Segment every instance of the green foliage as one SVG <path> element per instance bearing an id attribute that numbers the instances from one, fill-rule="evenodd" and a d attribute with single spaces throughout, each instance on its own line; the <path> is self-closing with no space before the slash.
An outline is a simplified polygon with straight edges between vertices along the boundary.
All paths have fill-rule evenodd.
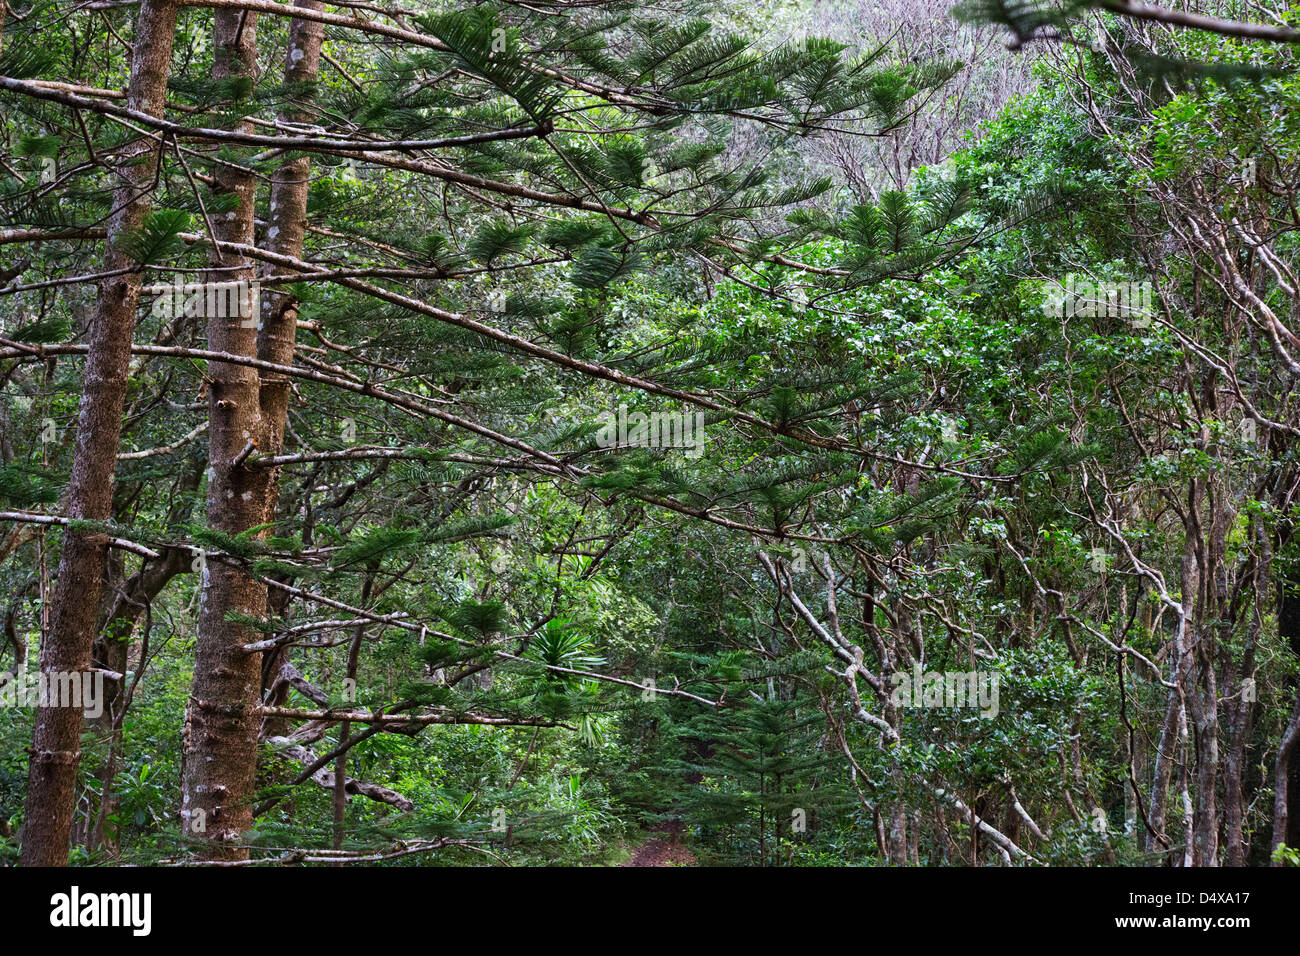
<path id="1" fill-rule="evenodd" d="M 690 755 L 673 763 L 673 772 L 688 779 L 678 792 L 678 810 L 698 829 L 701 841 L 717 844 L 725 852 L 764 866 L 784 862 L 776 849 L 782 841 L 795 843 L 809 839 L 823 818 L 848 810 L 847 796 L 832 756 L 817 745 L 822 714 L 791 700 L 763 700 L 733 710 L 699 715 L 672 731 Z"/>
<path id="2" fill-rule="evenodd" d="M 210 491 L 205 430 L 226 408 L 216 365 L 194 359 L 209 322 L 137 308 L 131 359 L 108 519 L 70 524 L 157 550 L 111 549 L 98 664 L 125 669 L 134 694 L 119 731 L 95 724 L 79 772 L 78 834 L 103 821 L 110 838 L 77 860 L 150 864 L 195 851 L 174 827 L 201 615 L 217 599 L 197 552 L 250 572 L 267 597 L 218 618 L 247 643 L 271 639 L 262 698 L 288 708 L 337 708 L 361 734 L 376 711 L 394 718 L 347 751 L 348 776 L 401 793 L 402 808 L 352 792 L 336 835 L 332 792 L 299 775 L 338 744 L 336 726 L 266 714 L 251 854 L 286 864 L 336 844 L 364 859 L 445 836 L 458 843 L 384 865 L 605 864 L 635 850 L 620 843 L 668 834 L 704 864 L 1001 864 L 1001 853 L 962 805 L 1045 864 L 1165 863 L 1188 842 L 1181 817 L 1183 745 L 1163 793 L 1146 762 L 1176 702 L 1213 702 L 1222 752 L 1239 745 L 1248 862 L 1267 862 L 1272 767 L 1300 674 L 1287 600 L 1298 595 L 1292 349 L 1299 107 L 1291 52 L 1184 31 L 1152 31 L 1149 51 L 1109 13 L 1106 53 L 1090 49 L 1081 29 L 1096 4 L 976 1 L 959 10 L 968 22 L 1005 24 L 1018 44 L 1059 32 L 1059 57 L 1037 62 L 1038 85 L 929 168 L 907 157 L 968 98 L 961 63 L 917 60 L 915 44 L 753 34 L 770 10 L 675 3 L 652 11 L 620 0 L 599 5 L 443 4 L 402 21 L 424 38 L 330 36 L 328 66 L 313 83 L 212 75 L 211 12 L 183 10 L 169 76 L 167 118 L 192 129 L 161 141 L 150 216 L 116 242 L 135 268 L 215 269 L 203 235 L 241 207 L 223 177 L 252 169 L 255 244 L 267 250 L 285 161 L 308 160 L 307 229 L 297 264 L 259 255 L 263 318 L 297 316 L 290 383 L 250 362 L 246 391 L 289 396 L 284 443 L 245 462 L 275 480 L 274 515 L 231 531 Z M 18 302 L 0 369 L 0 505 L 59 514 L 86 361 L 35 346 L 83 340 L 96 303 L 98 273 L 122 158 L 140 134 L 100 112 L 5 89 L 0 210 L 19 248 L 1 305 Z M 0 74 L 110 92 L 130 85 L 115 13 L 34 5 L 7 21 Z M 0 527 L 0 656 L 38 653 L 64 534 L 12 521 Z M 1065 277 L 1158 283 L 1159 322 L 1137 326 L 1114 314 L 1054 315 L 1043 304 Z M 996 676 L 999 711 L 892 700 L 891 680 L 914 670 Z M 0 707 L 0 835 L 20 826 L 32 714 Z M 616 408 L 702 421 L 706 440 L 610 448 L 601 423 Z M 352 138 L 351 149 L 250 147 L 204 133 L 240 122 L 260 135 Z M 1167 846 L 1149 845 L 1131 805 L 1133 766 L 1146 799 L 1164 797 Z M 260 22 L 258 63 L 279 63 L 288 23 Z M 892 170 L 854 168 L 863 140 L 894 150 Z M 1180 670 L 1175 638 L 1195 633 L 1196 661 Z M 97 806 L 107 769 L 117 801 Z"/>
<path id="3" fill-rule="evenodd" d="M 139 265 L 153 265 L 179 254 L 185 246 L 179 234 L 191 228 L 191 214 L 182 210 L 158 210 L 149 214 L 140 227 L 123 235 L 119 241 L 120 250 Z"/>
<path id="4" fill-rule="evenodd" d="M 645 267 L 644 257 L 635 249 L 623 251 L 588 245 L 582 248 L 574 263 L 570 279 L 574 284 L 582 288 L 592 289 L 601 288 L 619 280 L 625 279 Z"/>

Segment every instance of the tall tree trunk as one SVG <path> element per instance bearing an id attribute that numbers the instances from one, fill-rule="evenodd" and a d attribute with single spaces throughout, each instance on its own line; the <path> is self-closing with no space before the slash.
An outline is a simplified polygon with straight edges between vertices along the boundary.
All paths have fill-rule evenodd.
<path id="1" fill-rule="evenodd" d="M 139 273 L 129 273 L 102 280 L 88 335 L 89 352 L 85 364 L 73 464 L 65 496 L 67 517 L 101 522 L 110 518 L 113 482 L 140 284 Z M 35 717 L 21 858 L 22 865 L 67 865 L 83 712 L 77 707 L 40 707 Z M 108 549 L 107 535 L 69 528 L 65 533 L 51 612 L 51 625 L 39 657 L 43 673 L 84 671 L 89 667 Z M 137 20 L 128 93 L 129 108 L 161 117 L 179 6 L 174 0 L 143 0 Z M 111 273 L 133 265 L 116 241 L 141 225 L 150 208 L 158 151 L 153 139 L 139 138 L 121 149 L 113 200 L 116 212 L 110 221 L 103 270 Z"/>
<path id="2" fill-rule="evenodd" d="M 1197 866 L 1209 867 L 1218 866 L 1218 805 L 1217 792 L 1220 762 L 1218 740 L 1217 688 L 1212 667 L 1207 666 L 1200 678 L 1202 683 L 1191 696 L 1191 712 L 1195 723 L 1196 793 L 1197 798 L 1194 829 L 1195 852 L 1194 859 Z"/>
<path id="3" fill-rule="evenodd" d="M 212 558 L 203 569 L 194 677 L 186 714 L 181 818 L 185 834 L 206 843 L 202 855 L 209 859 L 244 859 L 243 834 L 251 828 L 257 745 L 260 727 L 261 656 L 242 649 L 261 636 L 255 629 L 227 618 L 233 614 L 261 620 L 266 615 L 266 588 L 242 569 Z M 209 365 L 209 452 L 207 525 L 233 536 L 261 524 L 262 506 L 246 457 L 262 438 L 258 374 L 252 368 L 215 361 Z M 215 78 L 253 77 L 256 65 L 256 15 L 246 11 L 220 9 L 214 12 Z M 217 175 L 217 190 L 235 195 L 237 208 L 215 222 L 217 240 L 251 244 L 254 236 L 255 179 L 252 173 L 224 166 Z M 256 312 L 251 317 L 208 315 L 208 348 L 245 357 L 256 355 Z M 212 263 L 217 281 L 245 283 L 250 309 L 258 308 L 250 290 L 256 274 L 248 258 L 214 250 Z"/>
<path id="4" fill-rule="evenodd" d="M 900 801 L 892 804 L 889 810 L 889 823 L 887 860 L 891 866 L 907 866 L 907 846 L 908 834 L 906 810 L 904 804 Z"/>
<path id="5" fill-rule="evenodd" d="M 1177 746 L 1177 720 L 1179 701 L 1177 691 L 1170 689 L 1165 717 L 1152 765 L 1152 784 L 1149 796 L 1149 810 L 1148 817 L 1152 833 L 1148 832 L 1145 842 L 1145 849 L 1148 854 L 1158 853 L 1168 848 L 1168 843 L 1156 838 L 1165 835 L 1169 789 L 1171 781 L 1174 752 Z M 1171 675 L 1176 675 L 1177 666 L 1175 660 L 1171 665 Z"/>
<path id="6" fill-rule="evenodd" d="M 1281 843 L 1293 848 L 1300 847 L 1300 813 L 1293 812 L 1300 799 L 1300 760 L 1295 758 L 1300 746 L 1300 690 L 1297 689 L 1294 708 L 1279 744 L 1275 768 L 1275 801 L 1271 850 L 1275 851 Z M 1300 583 L 1295 572 L 1284 576 L 1278 590 L 1278 634 L 1286 639 L 1294 653 L 1300 654 L 1300 597 L 1295 592 Z"/>
<path id="7" fill-rule="evenodd" d="M 306 228 L 310 165 L 308 155 L 287 159 L 273 175 L 266 245 L 272 252 L 297 258 L 301 256 Z M 264 296 L 257 345 L 258 358 L 283 365 L 293 365 L 298 312 L 296 300 L 290 295 L 272 292 Z M 286 87 L 313 83 L 318 79 L 324 30 L 323 23 L 295 18 L 290 23 L 284 73 Z M 261 376 L 260 395 L 264 440 L 259 451 L 271 457 L 283 451 L 292 384 L 286 377 L 264 372 Z M 263 503 L 263 523 L 275 522 L 279 503 L 279 468 L 258 468 L 253 480 L 259 485 L 256 493 Z M 268 689 L 278 678 L 282 661 L 291 653 L 287 647 L 273 650 L 263 666 L 263 690 Z M 272 588 L 268 593 L 268 608 L 276 617 L 283 618 L 290 599 L 289 592 Z M 280 118 L 286 122 L 311 122 L 313 116 L 304 104 L 288 103 Z M 272 736 L 287 733 L 288 721 L 274 717 L 266 722 L 265 733 Z M 310 10 L 324 9 L 321 0 L 297 0 L 295 5 Z"/>
<path id="8" fill-rule="evenodd" d="M 1248 865 L 1248 837 L 1245 826 L 1246 800 L 1244 776 L 1248 765 L 1248 748 L 1252 734 L 1257 690 L 1255 686 L 1256 649 L 1264 623 L 1265 607 L 1273 574 L 1272 541 L 1264 522 L 1256 517 L 1251 519 L 1251 533 L 1256 545 L 1258 556 L 1253 575 L 1253 589 L 1254 599 L 1251 603 L 1251 621 L 1247 628 L 1240 672 L 1234 674 L 1238 688 L 1236 705 L 1232 707 L 1224 772 L 1226 853 L 1227 865 L 1237 867 Z"/>
<path id="9" fill-rule="evenodd" d="M 1275 797 L 1272 850 L 1284 843 L 1293 848 L 1297 845 L 1293 840 L 1294 816 L 1291 812 L 1290 797 L 1294 791 L 1292 769 L 1298 762 L 1293 759 L 1300 743 L 1300 691 L 1298 691 L 1292 714 L 1280 742 L 1275 772 Z"/>
<path id="10" fill-rule="evenodd" d="M 1241 867 L 1246 865 L 1245 800 L 1243 777 L 1246 754 L 1246 748 L 1252 725 L 1253 703 L 1240 699 L 1234 709 L 1229 730 L 1228 750 L 1224 768 L 1224 802 L 1226 841 L 1226 861 L 1228 866 Z"/>
<path id="11" fill-rule="evenodd" d="M 1184 738 L 1187 700 L 1191 695 L 1191 652 L 1187 649 L 1194 636 L 1192 631 L 1201 583 L 1201 565 L 1197 545 L 1200 535 L 1197 525 L 1201 486 L 1194 479 L 1190 484 L 1186 521 L 1184 529 L 1184 546 L 1180 569 L 1180 588 L 1182 604 L 1170 649 L 1170 679 L 1177 687 L 1170 691 L 1165 720 L 1154 763 L 1150 818 L 1151 826 L 1156 834 L 1164 835 L 1166 828 L 1168 792 L 1175 752 Z M 1147 852 L 1157 852 L 1168 845 L 1150 836 L 1147 841 Z M 1192 828 L 1188 827 L 1184 837 L 1189 850 L 1193 840 Z"/>
<path id="12" fill-rule="evenodd" d="M 1217 677 L 1218 635 L 1222 632 L 1226 641 L 1231 639 L 1233 617 L 1227 562 L 1227 540 L 1236 516 L 1222 482 L 1213 476 L 1205 484 L 1207 541 L 1201 550 L 1205 560 L 1197 640 L 1194 653 L 1196 682 L 1190 701 L 1196 732 L 1197 776 L 1197 807 L 1195 821 L 1195 861 L 1197 866 L 1218 866 L 1219 838 L 1218 788 L 1222 761 L 1218 740 L 1220 726 Z M 1213 409 L 1212 379 L 1206 379 L 1206 407 Z"/>
<path id="13" fill-rule="evenodd" d="M 301 255 L 306 227 L 306 214 L 311 158 L 299 156 L 288 160 L 273 174 L 266 244 L 270 251 L 296 258 Z M 293 364 L 298 312 L 296 299 L 288 295 L 272 294 L 267 296 L 257 340 L 257 356 L 263 360 L 285 365 Z M 285 65 L 285 85 L 310 84 L 317 81 L 324 28 L 320 22 L 292 19 Z M 265 427 L 265 443 L 261 449 L 263 454 L 276 455 L 282 450 L 291 393 L 289 379 L 263 372 L 260 398 Z M 273 522 L 278 498 L 277 469 L 259 469 L 264 486 L 264 521 Z M 281 116 L 285 122 L 311 123 L 312 113 L 301 106 L 290 104 Z M 296 6 L 311 10 L 323 9 L 321 0 L 298 0 Z"/>

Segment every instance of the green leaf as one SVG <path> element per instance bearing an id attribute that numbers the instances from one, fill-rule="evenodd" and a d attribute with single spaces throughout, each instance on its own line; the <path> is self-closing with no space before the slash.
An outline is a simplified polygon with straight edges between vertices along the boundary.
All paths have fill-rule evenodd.
<path id="1" fill-rule="evenodd" d="M 570 279 L 574 284 L 584 288 L 601 288 L 616 280 L 625 279 L 644 268 L 644 258 L 637 249 L 630 249 L 623 252 L 597 247 L 586 247 L 581 252 L 573 266 Z"/>
<path id="2" fill-rule="evenodd" d="M 506 222 L 495 222 L 486 224 L 480 228 L 466 245 L 467 254 L 478 261 L 488 264 L 505 255 L 521 253 L 537 230 L 537 226 L 529 224 L 515 228 Z"/>
<path id="3" fill-rule="evenodd" d="M 118 249 L 142 266 L 156 264 L 165 259 L 179 254 L 184 248 L 184 241 L 178 235 L 191 227 L 191 215 L 184 210 L 159 210 L 148 215 L 140 228 L 130 231 L 118 240 Z"/>

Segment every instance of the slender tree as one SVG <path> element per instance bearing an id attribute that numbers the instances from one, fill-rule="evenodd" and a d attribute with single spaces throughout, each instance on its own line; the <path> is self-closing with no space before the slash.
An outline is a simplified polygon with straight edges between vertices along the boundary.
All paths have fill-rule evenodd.
<path id="1" fill-rule="evenodd" d="M 245 650 L 257 633 L 244 622 L 266 617 L 266 588 L 244 569 L 221 561 L 205 561 L 202 579 L 193 683 L 183 732 L 184 766 L 181 813 L 183 833 L 207 842 L 203 855 L 218 859 L 242 857 L 247 852 L 238 846 L 245 831 L 251 829 L 261 689 L 260 655 Z M 252 530 L 262 522 L 264 501 L 247 459 L 265 436 L 257 369 L 220 360 L 209 364 L 206 377 L 209 405 L 207 495 L 207 526 L 234 536 Z M 256 275 L 253 263 L 243 254 L 223 250 L 221 243 L 252 246 L 257 182 L 252 170 L 228 166 L 217 172 L 214 194 L 227 197 L 229 212 L 215 221 L 211 267 L 217 282 L 234 285 L 242 304 L 236 315 L 218 307 L 206 317 L 209 350 L 234 356 L 254 357 L 257 352 L 257 326 L 260 309 L 254 289 Z M 243 90 L 255 80 L 257 56 L 257 13 L 221 8 L 214 13 L 214 81 L 232 92 L 236 109 Z M 251 125 L 236 116 L 232 129 L 251 132 Z"/>
<path id="2" fill-rule="evenodd" d="M 103 522 L 110 518 L 113 482 L 141 278 L 127 240 L 143 227 L 152 203 L 152 190 L 163 139 L 140 135 L 119 148 L 112 169 L 116 181 L 104 260 L 104 272 L 89 329 L 72 473 L 63 497 L 65 515 L 74 521 Z M 77 706 L 48 706 L 38 709 L 33 736 L 22 849 L 22 865 L 65 865 L 68 858 L 83 711 Z M 50 629 L 42 642 L 39 665 L 46 676 L 74 673 L 88 676 L 101 590 L 106 572 L 109 537 L 103 530 L 71 528 L 66 532 L 50 612 Z M 136 20 L 127 103 L 135 111 L 155 118 L 162 115 L 179 4 L 167 0 L 143 0 Z"/>

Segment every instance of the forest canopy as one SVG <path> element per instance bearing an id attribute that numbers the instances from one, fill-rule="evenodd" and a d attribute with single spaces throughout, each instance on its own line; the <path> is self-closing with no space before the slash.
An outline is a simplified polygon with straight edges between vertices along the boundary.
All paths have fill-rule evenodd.
<path id="1" fill-rule="evenodd" d="M 0 865 L 187 864 L 933 866 L 1300 866 L 1300 313 L 1300 13 L 1284 4 L 1198 3 L 800 0 L 747 5 L 724 0 L 412 0 L 399 4 L 309 0 L 0 0 Z"/>

